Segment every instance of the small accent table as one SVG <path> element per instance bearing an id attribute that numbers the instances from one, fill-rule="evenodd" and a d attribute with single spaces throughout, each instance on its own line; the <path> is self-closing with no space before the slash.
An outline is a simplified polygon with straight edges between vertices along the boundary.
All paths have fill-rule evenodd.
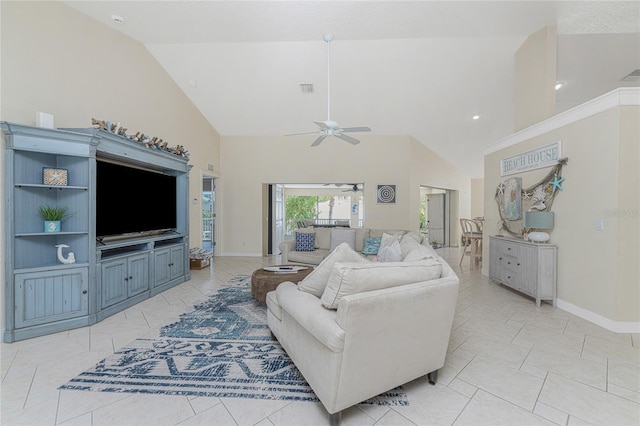
<path id="1" fill-rule="evenodd" d="M 313 267 L 309 266 L 301 270 L 294 272 L 274 272 L 265 270 L 261 268 L 254 271 L 251 278 L 251 293 L 254 299 L 261 302 L 265 302 L 267 293 L 276 289 L 279 284 L 286 281 L 290 281 L 297 284 L 313 271 Z M 296 265 L 275 265 L 275 267 L 298 266 Z"/>

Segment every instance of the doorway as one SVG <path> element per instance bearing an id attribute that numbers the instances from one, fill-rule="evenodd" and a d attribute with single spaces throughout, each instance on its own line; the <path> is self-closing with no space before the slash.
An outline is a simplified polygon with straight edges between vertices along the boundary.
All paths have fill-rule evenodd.
<path id="1" fill-rule="evenodd" d="M 431 245 L 438 248 L 450 245 L 450 194 L 448 190 L 424 186 L 421 186 L 421 228 L 427 237 Z"/>
<path id="2" fill-rule="evenodd" d="M 202 220 L 202 248 L 213 253 L 216 247 L 215 228 L 216 217 L 215 194 L 215 182 L 213 177 L 205 176 L 202 179 L 202 192 L 201 196 L 202 204 L 202 212 L 201 216 Z"/>

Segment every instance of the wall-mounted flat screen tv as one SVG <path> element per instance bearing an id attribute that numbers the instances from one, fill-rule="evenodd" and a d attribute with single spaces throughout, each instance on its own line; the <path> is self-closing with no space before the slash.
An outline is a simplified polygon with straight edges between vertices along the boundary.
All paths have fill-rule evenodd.
<path id="1" fill-rule="evenodd" d="M 96 211 L 96 236 L 99 238 L 115 236 L 124 236 L 128 234 L 150 233 L 157 231 L 171 230 L 177 228 L 176 177 L 158 172 L 101 160 L 97 160 Z"/>

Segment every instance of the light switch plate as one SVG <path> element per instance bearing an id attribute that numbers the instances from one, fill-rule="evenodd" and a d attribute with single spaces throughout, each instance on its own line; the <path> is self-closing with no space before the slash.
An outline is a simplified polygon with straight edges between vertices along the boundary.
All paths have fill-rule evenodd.
<path id="1" fill-rule="evenodd" d="M 597 218 L 595 222 L 595 229 L 599 231 L 603 231 L 604 229 L 604 219 L 602 218 Z"/>

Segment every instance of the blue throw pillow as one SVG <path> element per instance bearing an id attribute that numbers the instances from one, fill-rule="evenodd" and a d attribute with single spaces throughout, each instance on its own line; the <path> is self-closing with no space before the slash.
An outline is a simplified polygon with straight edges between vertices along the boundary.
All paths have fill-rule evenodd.
<path id="1" fill-rule="evenodd" d="M 311 233 L 295 232 L 295 236 L 296 246 L 295 251 L 305 251 L 307 252 L 315 250 L 315 233 Z"/>
<path id="2" fill-rule="evenodd" d="M 381 242 L 381 238 L 365 238 L 364 243 L 364 247 L 362 253 L 362 254 L 367 255 L 377 255 L 378 253 Z"/>

